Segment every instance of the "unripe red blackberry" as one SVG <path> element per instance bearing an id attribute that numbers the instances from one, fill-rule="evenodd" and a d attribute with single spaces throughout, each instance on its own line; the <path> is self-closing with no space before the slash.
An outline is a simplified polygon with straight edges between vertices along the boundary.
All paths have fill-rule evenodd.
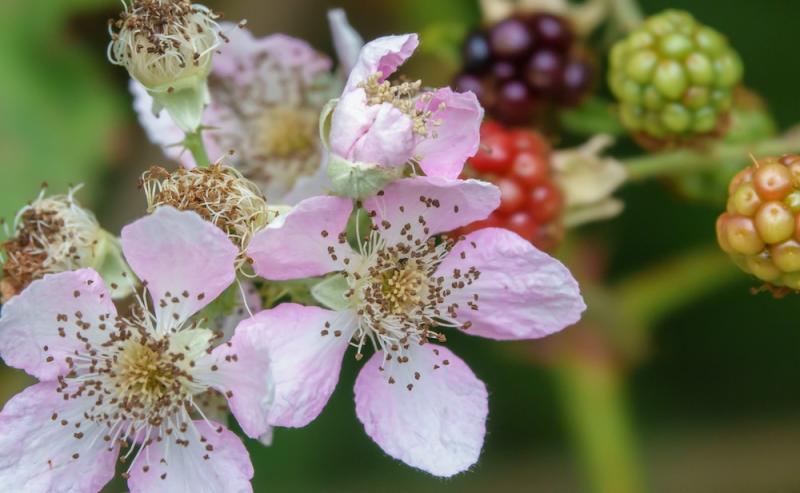
<path id="1" fill-rule="evenodd" d="M 473 32 L 465 39 L 462 50 L 464 59 L 463 72 L 456 77 L 454 84 L 461 91 L 473 91 L 491 116 L 506 124 L 523 124 L 528 123 L 555 107 L 578 105 L 591 90 L 595 69 L 584 49 L 578 41 L 568 21 L 558 16 L 546 13 L 529 14 L 518 14 L 500 21 L 487 29 Z"/>
<path id="2" fill-rule="evenodd" d="M 800 290 L 800 155 L 788 155 L 780 158 L 771 157 L 762 159 L 737 174 L 730 183 L 727 211 L 718 218 L 716 228 L 719 245 L 739 267 L 773 286 Z"/>
<path id="3" fill-rule="evenodd" d="M 622 122 L 643 146 L 653 148 L 679 144 L 684 141 L 722 134 L 726 130 L 728 113 L 731 107 L 734 87 L 740 82 L 743 70 L 739 56 L 729 45 L 725 37 L 715 30 L 698 22 L 688 13 L 676 10 L 668 10 L 649 18 L 638 28 L 614 45 L 611 51 L 608 78 L 609 85 L 620 104 L 619 109 Z"/>
<path id="4" fill-rule="evenodd" d="M 545 139 L 537 132 L 520 129 L 509 129 L 495 122 L 487 121 L 481 127 L 481 148 L 475 156 L 469 160 L 465 169 L 465 175 L 489 181 L 497 185 L 501 193 L 501 205 L 486 220 L 476 222 L 456 232 L 462 234 L 486 227 L 502 227 L 515 232 L 542 250 L 553 251 L 560 243 L 563 235 L 562 216 L 564 201 L 561 190 L 554 182 L 551 166 L 551 149 Z"/>

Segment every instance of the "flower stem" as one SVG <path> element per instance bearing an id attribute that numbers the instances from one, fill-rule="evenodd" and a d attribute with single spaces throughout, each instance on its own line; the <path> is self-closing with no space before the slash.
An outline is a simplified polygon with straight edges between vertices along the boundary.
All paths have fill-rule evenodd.
<path id="1" fill-rule="evenodd" d="M 566 415 L 571 432 L 581 454 L 580 458 L 592 493 L 637 493 L 646 491 L 637 455 L 636 443 L 627 410 L 624 392 L 624 381 L 620 366 L 615 364 L 609 359 L 588 357 L 575 351 L 564 355 L 557 372 L 559 388 L 564 400 Z"/>
<path id="2" fill-rule="evenodd" d="M 704 170 L 708 170 L 732 162 L 739 162 L 743 165 L 751 160 L 750 155 L 757 156 L 777 155 L 796 152 L 800 151 L 800 135 L 790 134 L 778 138 L 743 144 L 718 143 L 703 151 L 683 149 L 634 157 L 623 160 L 628 172 L 628 176 L 631 181 L 647 179 L 660 176 L 672 176 Z"/>
<path id="3" fill-rule="evenodd" d="M 207 167 L 211 165 L 202 137 L 202 129 L 198 128 L 195 132 L 185 134 L 185 138 L 183 144 L 191 153 L 198 167 Z"/>

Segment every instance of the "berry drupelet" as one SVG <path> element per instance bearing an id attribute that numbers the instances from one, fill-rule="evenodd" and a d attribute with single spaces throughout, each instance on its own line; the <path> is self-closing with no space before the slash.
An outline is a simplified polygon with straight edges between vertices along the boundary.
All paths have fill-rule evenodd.
<path id="1" fill-rule="evenodd" d="M 643 147 L 653 149 L 685 144 L 695 140 L 722 135 L 727 129 L 734 89 L 740 82 L 743 70 L 739 56 L 729 45 L 725 37 L 715 30 L 698 22 L 689 14 L 683 11 L 669 10 L 649 18 L 638 28 L 614 45 L 611 51 L 608 81 L 612 92 L 618 100 L 621 121 Z"/>
<path id="2" fill-rule="evenodd" d="M 550 162 L 551 150 L 544 138 L 536 132 L 522 129 L 508 129 L 493 121 L 487 121 L 481 127 L 481 149 L 467 164 L 464 174 L 492 182 L 501 190 L 501 204 L 487 219 L 473 223 L 456 233 L 465 234 L 486 227 L 502 227 L 515 232 L 542 250 L 551 251 L 557 247 L 563 235 L 561 219 L 564 200 L 561 191 L 553 179 Z"/>
<path id="3" fill-rule="evenodd" d="M 574 106 L 581 102 L 591 88 L 594 75 L 594 68 L 582 46 L 577 42 L 572 28 L 565 19 L 548 13 L 518 14 L 501 21 L 486 30 L 475 31 L 468 35 L 463 45 L 464 71 L 455 79 L 455 85 L 459 91 L 473 91 L 491 116 L 504 123 L 511 124 L 521 124 L 530 122 L 545 111 L 560 106 Z"/>
<path id="4" fill-rule="evenodd" d="M 800 155 L 789 155 L 778 158 L 770 157 L 759 160 L 736 175 L 730 183 L 727 211 L 718 218 L 716 228 L 719 245 L 740 268 L 774 287 L 800 290 L 800 217 Z"/>

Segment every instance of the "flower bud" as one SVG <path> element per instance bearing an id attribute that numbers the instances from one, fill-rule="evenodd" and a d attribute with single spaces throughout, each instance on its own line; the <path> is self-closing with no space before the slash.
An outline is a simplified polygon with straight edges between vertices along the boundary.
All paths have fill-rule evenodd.
<path id="1" fill-rule="evenodd" d="M 143 85 L 154 99 L 153 112 L 157 114 L 164 107 L 176 123 L 185 132 L 194 132 L 200 124 L 204 106 L 209 102 L 207 79 L 211 66 L 211 56 L 224 37 L 219 31 L 216 14 L 205 6 L 193 4 L 188 0 L 134 0 L 116 20 L 110 22 L 109 28 L 112 39 L 108 47 L 108 58 L 114 64 L 124 66 L 132 77 Z"/>

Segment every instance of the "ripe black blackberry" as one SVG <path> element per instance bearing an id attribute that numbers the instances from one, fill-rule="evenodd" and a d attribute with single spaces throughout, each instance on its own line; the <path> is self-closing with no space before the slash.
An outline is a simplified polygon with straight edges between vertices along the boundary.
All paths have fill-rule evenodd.
<path id="1" fill-rule="evenodd" d="M 485 30 L 477 30 L 468 35 L 463 44 L 463 69 L 454 82 L 458 90 L 475 92 L 486 111 L 499 121 L 508 124 L 525 124 L 553 108 L 578 105 L 592 89 L 595 72 L 595 68 L 583 46 L 578 42 L 572 28 L 564 18 L 545 13 L 518 14 L 501 21 Z"/>

